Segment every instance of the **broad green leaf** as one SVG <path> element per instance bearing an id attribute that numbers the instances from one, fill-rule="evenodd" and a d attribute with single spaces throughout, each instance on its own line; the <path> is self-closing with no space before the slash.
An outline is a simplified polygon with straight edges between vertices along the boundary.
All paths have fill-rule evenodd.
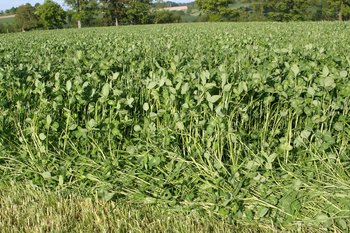
<path id="1" fill-rule="evenodd" d="M 338 131 L 342 131 L 344 128 L 344 124 L 340 122 L 336 122 L 334 125 L 334 129 Z"/>
<path id="2" fill-rule="evenodd" d="M 180 130 L 184 130 L 185 128 L 183 122 L 177 122 L 176 124 L 176 128 Z"/>
<path id="3" fill-rule="evenodd" d="M 52 119 L 50 115 L 47 115 L 46 120 L 47 127 L 48 126 L 50 126 L 52 122 Z"/>
<path id="4" fill-rule="evenodd" d="M 147 89 L 154 89 L 157 85 L 158 83 L 153 81 L 151 82 L 147 85 Z"/>
<path id="5" fill-rule="evenodd" d="M 327 87 L 333 87 L 331 86 L 335 85 L 334 78 L 330 76 L 329 76 L 325 78 L 324 81 L 324 86 Z"/>
<path id="6" fill-rule="evenodd" d="M 155 167 L 153 166 L 158 166 L 160 164 L 161 160 L 159 156 L 155 156 L 151 158 L 150 157 L 148 164 L 150 168 Z"/>
<path id="7" fill-rule="evenodd" d="M 218 101 L 221 97 L 221 95 L 214 95 L 212 96 L 208 96 L 207 99 L 210 103 L 214 103 Z"/>
<path id="8" fill-rule="evenodd" d="M 338 224 L 341 228 L 341 230 L 345 230 L 349 229 L 350 226 L 348 225 L 345 219 L 340 219 L 336 220 Z"/>
<path id="9" fill-rule="evenodd" d="M 308 139 L 311 133 L 311 132 L 307 130 L 303 130 L 301 133 L 301 137 L 305 139 Z"/>
<path id="10" fill-rule="evenodd" d="M 281 144 L 280 147 L 281 150 L 286 151 L 291 151 L 293 148 L 290 144 L 286 143 L 285 144 Z"/>
<path id="11" fill-rule="evenodd" d="M 146 204 L 153 204 L 157 202 L 157 199 L 156 199 L 152 197 L 146 197 L 143 199 L 143 203 Z"/>
<path id="12" fill-rule="evenodd" d="M 104 85 L 102 89 L 102 93 L 101 93 L 103 97 L 108 97 L 110 91 L 110 87 L 108 83 L 104 84 Z"/>
<path id="13" fill-rule="evenodd" d="M 134 100 L 134 98 L 130 97 L 132 98 L 128 98 L 126 102 L 127 104 L 127 105 L 131 106 L 133 104 Z"/>
<path id="14" fill-rule="evenodd" d="M 139 125 L 135 125 L 134 127 L 134 131 L 137 132 L 141 131 L 141 126 Z"/>
<path id="15" fill-rule="evenodd" d="M 64 182 L 64 178 L 63 175 L 59 175 L 59 185 L 62 186 L 63 186 Z"/>
<path id="16" fill-rule="evenodd" d="M 78 60 L 81 60 L 83 53 L 81 50 L 78 50 L 76 53 L 76 58 L 77 56 Z"/>
<path id="17" fill-rule="evenodd" d="M 213 83 L 207 83 L 204 85 L 207 90 L 209 90 L 217 86 L 216 85 L 216 84 L 212 82 Z"/>
<path id="18" fill-rule="evenodd" d="M 40 133 L 39 136 L 40 140 L 45 140 L 46 139 L 46 135 L 44 133 Z"/>
<path id="19" fill-rule="evenodd" d="M 240 82 L 238 88 L 239 93 L 242 93 L 243 91 L 247 92 L 248 91 L 247 84 L 246 82 Z"/>
<path id="20" fill-rule="evenodd" d="M 329 216 L 325 214 L 322 213 L 322 214 L 317 215 L 315 220 L 318 222 L 323 223 L 329 221 Z"/>
<path id="21" fill-rule="evenodd" d="M 324 76 L 328 76 L 330 72 L 327 66 L 324 66 L 322 71 L 322 75 Z"/>
<path id="22" fill-rule="evenodd" d="M 96 123 L 94 119 L 90 119 L 92 120 L 89 120 L 88 125 L 90 128 L 94 128 L 96 125 Z"/>
<path id="23" fill-rule="evenodd" d="M 113 73 L 112 79 L 115 80 L 117 80 L 120 74 L 121 73 L 115 72 L 117 73 Z"/>
<path id="24" fill-rule="evenodd" d="M 232 86 L 232 84 L 226 84 L 223 89 L 224 92 L 229 92 L 231 90 Z"/>
<path id="25" fill-rule="evenodd" d="M 210 72 L 207 70 L 203 71 L 202 70 L 200 77 L 201 77 L 201 81 L 202 85 L 205 85 L 210 78 Z"/>
<path id="26" fill-rule="evenodd" d="M 104 201 L 108 201 L 112 200 L 115 195 L 115 193 L 113 192 L 104 192 L 104 196 L 103 194 L 102 198 Z"/>
<path id="27" fill-rule="evenodd" d="M 271 163 L 274 162 L 275 158 L 276 160 L 277 154 L 276 153 L 272 153 L 271 155 L 267 157 L 267 161 Z"/>
<path id="28" fill-rule="evenodd" d="M 72 83 L 71 80 L 68 80 L 66 83 L 66 90 L 69 92 L 70 91 L 72 87 Z"/>
<path id="29" fill-rule="evenodd" d="M 50 179 L 51 177 L 51 173 L 49 172 L 45 172 L 41 173 L 41 174 L 44 179 Z"/>
<path id="30" fill-rule="evenodd" d="M 315 95 L 315 91 L 314 88 L 310 87 L 308 87 L 307 92 L 309 95 L 314 96 Z"/>
<path id="31" fill-rule="evenodd" d="M 299 65 L 293 64 L 291 67 L 291 69 L 295 76 L 297 76 L 299 74 L 300 70 L 298 66 Z"/>
<path id="32" fill-rule="evenodd" d="M 189 84 L 187 82 L 183 84 L 181 90 L 181 94 L 186 94 L 188 92 L 189 88 Z"/>
<path id="33" fill-rule="evenodd" d="M 258 213 L 257 214 L 259 218 L 262 218 L 268 213 L 269 209 L 270 208 L 264 207 L 259 207 L 258 209 Z"/>
<path id="34" fill-rule="evenodd" d="M 348 73 L 348 72 L 344 70 L 345 71 L 341 71 L 340 73 L 340 77 L 345 78 L 347 77 Z"/>
<path id="35" fill-rule="evenodd" d="M 144 103 L 143 106 L 143 110 L 147 112 L 149 109 L 149 104 L 148 103 Z"/>
<path id="36" fill-rule="evenodd" d="M 221 117 L 225 117 L 225 115 L 222 111 L 222 107 L 220 106 L 219 106 L 215 108 L 215 111 L 217 115 Z"/>

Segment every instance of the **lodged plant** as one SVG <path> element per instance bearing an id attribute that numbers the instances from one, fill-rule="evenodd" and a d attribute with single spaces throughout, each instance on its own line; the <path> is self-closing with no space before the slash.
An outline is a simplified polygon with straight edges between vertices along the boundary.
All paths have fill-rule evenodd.
<path id="1" fill-rule="evenodd" d="M 177 25 L 89 29 L 82 31 L 71 30 L 7 35 L 0 39 L 0 168 L 3 181 L 30 182 L 39 187 L 79 193 L 83 195 L 97 195 L 106 200 L 124 199 L 137 203 L 162 203 L 174 208 L 204 210 L 231 221 L 264 223 L 287 228 L 301 224 L 347 231 L 349 225 L 350 203 L 348 197 L 350 187 L 349 172 L 349 136 L 350 132 L 349 103 L 350 91 L 349 26 L 344 23 L 252 23 Z"/>

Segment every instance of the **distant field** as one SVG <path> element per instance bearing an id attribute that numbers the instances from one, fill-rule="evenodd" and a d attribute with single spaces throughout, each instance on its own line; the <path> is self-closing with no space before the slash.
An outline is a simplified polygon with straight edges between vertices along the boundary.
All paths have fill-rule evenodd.
<path id="1" fill-rule="evenodd" d="M 0 24 L 11 24 L 15 22 L 15 15 L 9 15 L 5 16 L 0 16 Z"/>

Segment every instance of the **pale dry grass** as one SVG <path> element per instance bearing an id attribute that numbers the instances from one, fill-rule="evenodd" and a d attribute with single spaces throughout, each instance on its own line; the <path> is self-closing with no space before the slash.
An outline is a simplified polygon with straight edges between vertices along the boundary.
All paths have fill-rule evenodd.
<path id="1" fill-rule="evenodd" d="M 214 232 L 261 232 L 261 230 L 246 227 L 242 228 L 230 225 L 220 220 L 207 216 L 202 216 L 197 213 L 191 213 L 171 212 L 164 208 L 146 205 L 136 205 L 127 203 L 107 202 L 91 198 L 85 198 L 71 195 L 64 197 L 61 195 L 37 190 L 30 186 L 6 186 L 0 190 L 0 232 L 110 232 Z"/>

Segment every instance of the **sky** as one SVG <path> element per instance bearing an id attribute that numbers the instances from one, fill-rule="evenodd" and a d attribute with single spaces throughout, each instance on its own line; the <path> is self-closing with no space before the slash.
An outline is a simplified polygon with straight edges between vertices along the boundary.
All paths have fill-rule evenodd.
<path id="1" fill-rule="evenodd" d="M 37 3 L 42 3 L 45 1 L 43 0 L 0 0 L 0 10 L 4 10 L 9 9 L 12 7 L 16 7 L 24 4 L 29 3 L 32 5 L 34 5 Z M 181 3 L 195 1 L 193 0 L 172 0 L 172 1 Z M 53 0 L 63 6 L 64 6 L 63 2 L 65 1 L 63 0 Z"/>

